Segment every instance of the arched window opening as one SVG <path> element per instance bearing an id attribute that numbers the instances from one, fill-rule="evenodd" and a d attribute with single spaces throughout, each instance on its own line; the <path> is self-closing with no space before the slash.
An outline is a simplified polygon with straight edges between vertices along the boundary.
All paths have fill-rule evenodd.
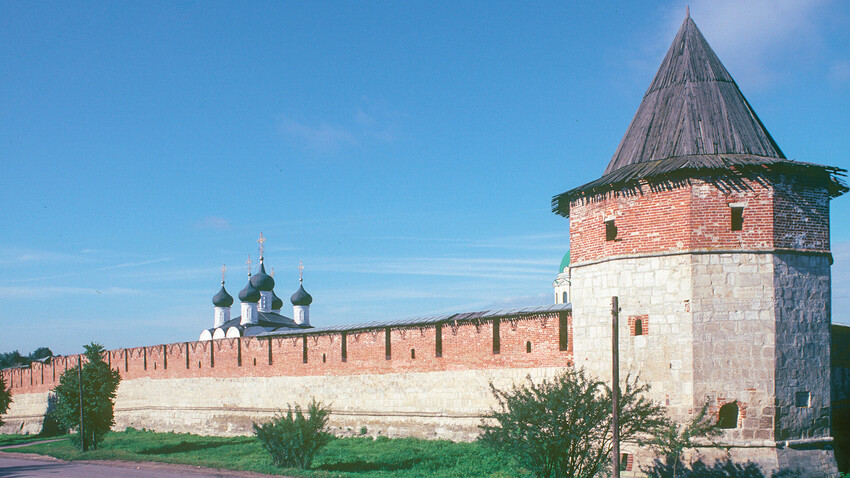
<path id="1" fill-rule="evenodd" d="M 563 291 L 562 296 L 562 303 L 566 304 L 567 302 L 568 304 L 568 295 L 566 291 Z"/>
<path id="2" fill-rule="evenodd" d="M 644 334 L 643 328 L 643 324 L 642 319 L 637 319 L 635 320 L 634 329 L 634 335 L 636 336 L 640 336 Z"/>
<path id="3" fill-rule="evenodd" d="M 415 359 L 416 358 L 415 353 L 415 349 L 411 349 L 410 354 L 411 352 L 411 359 Z"/>
<path id="4" fill-rule="evenodd" d="M 528 341 L 526 343 L 526 353 L 530 353 L 531 351 L 531 343 L 532 342 Z"/>
<path id="5" fill-rule="evenodd" d="M 322 358 L 323 363 L 326 363 L 326 354 L 324 354 L 323 353 Z"/>
<path id="6" fill-rule="evenodd" d="M 738 423 L 738 416 L 739 408 L 736 402 L 732 402 L 723 405 L 720 409 L 718 415 L 718 428 L 731 429 L 736 428 Z"/>

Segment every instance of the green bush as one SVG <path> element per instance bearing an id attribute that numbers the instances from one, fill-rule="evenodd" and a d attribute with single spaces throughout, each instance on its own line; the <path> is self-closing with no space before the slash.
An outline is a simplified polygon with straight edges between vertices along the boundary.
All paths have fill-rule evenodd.
<path id="1" fill-rule="evenodd" d="M 551 380 L 543 380 L 538 383 L 530 381 L 507 390 L 499 390 L 491 385 L 492 391 L 498 402 L 500 410 L 491 412 L 488 416 L 490 420 L 481 426 L 483 432 L 480 441 L 513 456 L 519 464 L 543 478 L 562 477 L 591 478 L 608 472 L 612 446 L 611 420 L 612 416 L 612 391 L 604 382 L 586 375 L 583 370 L 569 369 Z M 667 422 L 662 407 L 646 398 L 648 386 L 639 384 L 636 378 L 628 376 L 620 393 L 620 440 L 640 441 L 655 435 Z"/>
<path id="2" fill-rule="evenodd" d="M 269 422 L 259 425 L 254 422 L 253 427 L 255 434 L 270 455 L 274 464 L 280 467 L 296 467 L 302 469 L 309 469 L 317 452 L 331 440 L 332 436 L 324 431 L 330 410 L 314 398 L 308 407 L 306 419 L 300 406 L 296 404 L 294 409 L 290 404 L 285 415 L 278 415 Z"/>

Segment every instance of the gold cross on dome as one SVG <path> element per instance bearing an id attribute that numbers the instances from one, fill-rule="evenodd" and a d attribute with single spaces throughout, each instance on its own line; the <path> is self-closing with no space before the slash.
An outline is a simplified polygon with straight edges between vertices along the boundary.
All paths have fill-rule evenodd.
<path id="1" fill-rule="evenodd" d="M 251 266 L 252 262 L 249 254 L 248 257 L 246 261 L 248 272 L 249 277 L 251 274 Z"/>
<path id="2" fill-rule="evenodd" d="M 264 247 L 265 239 L 261 231 L 258 241 L 257 241 L 259 245 L 259 254 L 261 258 L 264 256 Z"/>
<path id="3" fill-rule="evenodd" d="M 221 281 L 223 285 L 225 282 L 225 277 L 226 267 L 224 263 L 221 268 L 221 276 L 222 278 Z"/>
<path id="4" fill-rule="evenodd" d="M 303 272 L 304 268 L 303 263 L 302 261 L 299 261 L 299 268 L 298 266 L 299 272 L 299 282 L 302 282 L 303 280 Z"/>

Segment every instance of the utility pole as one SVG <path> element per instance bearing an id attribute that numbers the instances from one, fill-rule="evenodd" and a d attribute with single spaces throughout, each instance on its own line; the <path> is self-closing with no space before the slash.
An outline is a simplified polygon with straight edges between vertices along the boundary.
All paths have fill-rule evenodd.
<path id="1" fill-rule="evenodd" d="M 613 295 L 612 300 L 612 405 L 613 410 L 612 419 L 612 431 L 613 435 L 612 454 L 612 474 L 613 478 L 620 478 L 620 455 L 619 416 L 619 368 L 618 345 L 618 321 L 619 314 L 618 297 Z"/>
<path id="2" fill-rule="evenodd" d="M 81 356 L 78 356 L 78 377 L 79 387 L 80 409 L 80 435 L 83 453 L 87 451 L 87 445 L 85 437 L 84 419 L 83 406 L 83 386 L 82 369 Z"/>

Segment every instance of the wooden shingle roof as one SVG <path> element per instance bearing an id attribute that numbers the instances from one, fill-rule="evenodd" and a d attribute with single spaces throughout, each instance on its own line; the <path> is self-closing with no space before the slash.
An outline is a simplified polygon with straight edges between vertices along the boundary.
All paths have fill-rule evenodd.
<path id="1" fill-rule="evenodd" d="M 711 48 L 689 15 L 685 19 L 618 147 L 601 178 L 554 197 L 553 212 L 569 217 L 569 201 L 578 197 L 626 185 L 644 179 L 674 176 L 678 180 L 698 170 L 710 170 L 712 174 L 742 170 L 775 169 L 780 162 L 784 173 L 797 171 L 825 182 L 832 198 L 848 190 L 837 176 L 844 175 L 842 169 L 788 160 L 780 149 L 740 91 L 733 79 Z"/>

